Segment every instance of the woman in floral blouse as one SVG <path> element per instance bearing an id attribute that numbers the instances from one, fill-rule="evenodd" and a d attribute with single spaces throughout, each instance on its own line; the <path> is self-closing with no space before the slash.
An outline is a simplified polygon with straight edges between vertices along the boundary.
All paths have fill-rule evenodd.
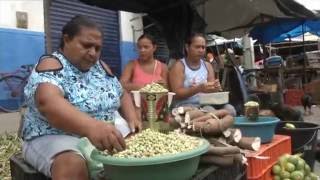
<path id="1" fill-rule="evenodd" d="M 125 149 L 125 142 L 120 132 L 110 123 L 105 123 L 114 121 L 115 114 L 118 110 L 133 130 L 141 130 L 141 123 L 136 116 L 130 95 L 126 91 L 122 89 L 121 85 L 115 76 L 113 76 L 108 66 L 99 59 L 101 52 L 103 37 L 102 32 L 98 26 L 86 17 L 82 16 L 76 16 L 63 27 L 60 49 L 50 55 L 42 56 L 32 73 L 25 89 L 26 102 L 28 107 L 24 119 L 22 135 L 24 141 L 23 146 L 23 153 L 25 160 L 47 176 L 53 179 L 89 179 L 85 160 L 83 156 L 77 148 L 80 137 L 87 137 L 99 150 L 120 151 Z"/>

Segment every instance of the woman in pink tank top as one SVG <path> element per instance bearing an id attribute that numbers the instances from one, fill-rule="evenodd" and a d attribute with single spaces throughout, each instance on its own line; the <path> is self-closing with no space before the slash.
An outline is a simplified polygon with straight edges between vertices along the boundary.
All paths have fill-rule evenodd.
<path id="1" fill-rule="evenodd" d="M 167 87 L 167 78 L 168 70 L 167 66 L 154 58 L 154 53 L 156 49 L 156 44 L 154 38 L 150 35 L 144 34 L 138 38 L 138 48 L 139 56 L 137 60 L 134 60 L 128 63 L 125 68 L 120 79 L 120 81 L 125 89 L 129 91 L 134 90 L 138 90 L 143 87 L 147 84 L 154 82 L 162 84 Z"/>

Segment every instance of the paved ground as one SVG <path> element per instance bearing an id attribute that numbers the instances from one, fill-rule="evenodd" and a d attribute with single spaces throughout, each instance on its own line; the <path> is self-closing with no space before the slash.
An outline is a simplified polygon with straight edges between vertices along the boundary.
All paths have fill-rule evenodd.
<path id="1" fill-rule="evenodd" d="M 304 115 L 304 121 L 314 123 L 320 125 L 320 107 L 319 105 L 312 108 L 312 112 L 313 114 L 311 115 L 307 115 L 309 116 Z M 320 175 L 320 165 L 319 161 L 316 161 L 314 168 L 314 172 L 318 175 Z M 303 113 L 303 108 L 301 107 L 294 107 L 302 111 Z M 318 142 L 320 139 L 320 132 L 318 132 Z"/>
<path id="2" fill-rule="evenodd" d="M 15 132 L 18 130 L 20 118 L 20 113 L 0 113 L 0 134 L 6 132 Z M 320 125 L 320 106 L 315 106 L 317 107 L 313 107 L 312 110 L 313 114 L 312 115 L 304 116 L 304 119 L 306 122 L 310 122 L 315 123 Z M 320 175 L 320 163 L 316 161 L 315 167 L 314 168 L 314 172 L 319 175 Z M 303 113 L 303 108 L 301 107 L 294 107 L 302 111 Z M 318 133 L 318 139 L 320 139 L 320 133 Z"/>
<path id="3" fill-rule="evenodd" d="M 16 132 L 18 130 L 19 126 L 20 117 L 20 113 L 1 113 L 0 116 L 0 134 L 6 132 Z"/>

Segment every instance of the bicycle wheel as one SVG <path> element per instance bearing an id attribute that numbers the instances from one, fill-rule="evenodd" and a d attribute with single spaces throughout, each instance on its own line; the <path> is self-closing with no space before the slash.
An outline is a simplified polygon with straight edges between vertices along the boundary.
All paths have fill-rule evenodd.
<path id="1" fill-rule="evenodd" d="M 21 105 L 22 105 L 24 100 L 23 95 L 24 82 L 24 78 L 16 75 L 7 75 L 9 76 L 5 76 L 0 79 L 0 111 L 5 112 L 14 112 L 19 110 Z"/>

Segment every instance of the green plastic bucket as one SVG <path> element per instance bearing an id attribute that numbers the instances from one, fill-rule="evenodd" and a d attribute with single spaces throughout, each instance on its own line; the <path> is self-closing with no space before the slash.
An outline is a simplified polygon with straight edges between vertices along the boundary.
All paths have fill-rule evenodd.
<path id="1" fill-rule="evenodd" d="M 191 178 L 195 173 L 199 165 L 200 155 L 208 151 L 209 145 L 207 141 L 203 139 L 203 143 L 197 148 L 190 151 L 183 152 L 175 154 L 145 158 L 132 158 L 128 159 L 109 156 L 104 155 L 97 151 L 92 151 L 91 158 L 104 164 L 105 173 L 107 177 L 113 180 L 175 180 L 186 180 Z"/>

